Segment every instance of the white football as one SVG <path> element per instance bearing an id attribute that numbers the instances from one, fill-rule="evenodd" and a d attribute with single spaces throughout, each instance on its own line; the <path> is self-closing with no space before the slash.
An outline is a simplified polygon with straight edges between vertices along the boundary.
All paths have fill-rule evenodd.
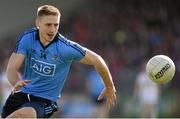
<path id="1" fill-rule="evenodd" d="M 159 84 L 163 84 L 168 82 L 173 79 L 173 77 L 175 73 L 175 67 L 174 63 L 168 56 L 162 55 L 157 55 L 153 57 L 148 61 L 148 62 L 146 66 L 146 72 L 149 78 L 154 82 Z"/>

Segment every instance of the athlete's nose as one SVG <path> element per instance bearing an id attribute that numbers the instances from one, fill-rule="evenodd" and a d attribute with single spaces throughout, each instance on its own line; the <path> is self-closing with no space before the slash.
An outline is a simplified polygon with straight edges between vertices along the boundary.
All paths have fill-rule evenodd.
<path id="1" fill-rule="evenodd" d="M 53 25 L 51 25 L 50 28 L 50 33 L 54 33 L 56 31 L 56 27 Z"/>

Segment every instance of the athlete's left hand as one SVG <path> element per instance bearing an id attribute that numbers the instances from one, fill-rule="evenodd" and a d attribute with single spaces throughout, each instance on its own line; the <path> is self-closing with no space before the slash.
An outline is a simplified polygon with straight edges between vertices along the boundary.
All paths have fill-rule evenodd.
<path id="1" fill-rule="evenodd" d="M 115 106 L 116 98 L 116 91 L 115 87 L 108 87 L 104 88 L 100 95 L 99 94 L 98 100 L 101 100 L 105 95 L 106 99 L 106 111 L 108 112 L 109 111 L 111 106 Z"/>

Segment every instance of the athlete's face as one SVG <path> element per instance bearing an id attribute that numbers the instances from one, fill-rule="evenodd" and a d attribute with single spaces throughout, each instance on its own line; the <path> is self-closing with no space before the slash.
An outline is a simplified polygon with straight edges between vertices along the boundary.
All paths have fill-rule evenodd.
<path id="1" fill-rule="evenodd" d="M 47 42 L 47 44 L 51 42 L 53 40 L 57 33 L 59 28 L 59 23 L 60 17 L 58 16 L 52 15 L 48 15 L 50 16 L 44 16 L 37 18 L 36 23 L 36 24 L 39 29 L 39 33 L 41 42 L 46 44 Z"/>

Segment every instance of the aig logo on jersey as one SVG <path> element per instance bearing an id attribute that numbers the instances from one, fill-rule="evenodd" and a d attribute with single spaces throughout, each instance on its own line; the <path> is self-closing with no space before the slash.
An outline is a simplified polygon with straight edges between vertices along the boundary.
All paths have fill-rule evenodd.
<path id="1" fill-rule="evenodd" d="M 32 63 L 31 66 L 34 72 L 35 72 L 43 76 L 54 76 L 55 68 L 56 70 L 56 65 L 52 64 L 37 60 L 33 58 L 31 59 Z"/>

